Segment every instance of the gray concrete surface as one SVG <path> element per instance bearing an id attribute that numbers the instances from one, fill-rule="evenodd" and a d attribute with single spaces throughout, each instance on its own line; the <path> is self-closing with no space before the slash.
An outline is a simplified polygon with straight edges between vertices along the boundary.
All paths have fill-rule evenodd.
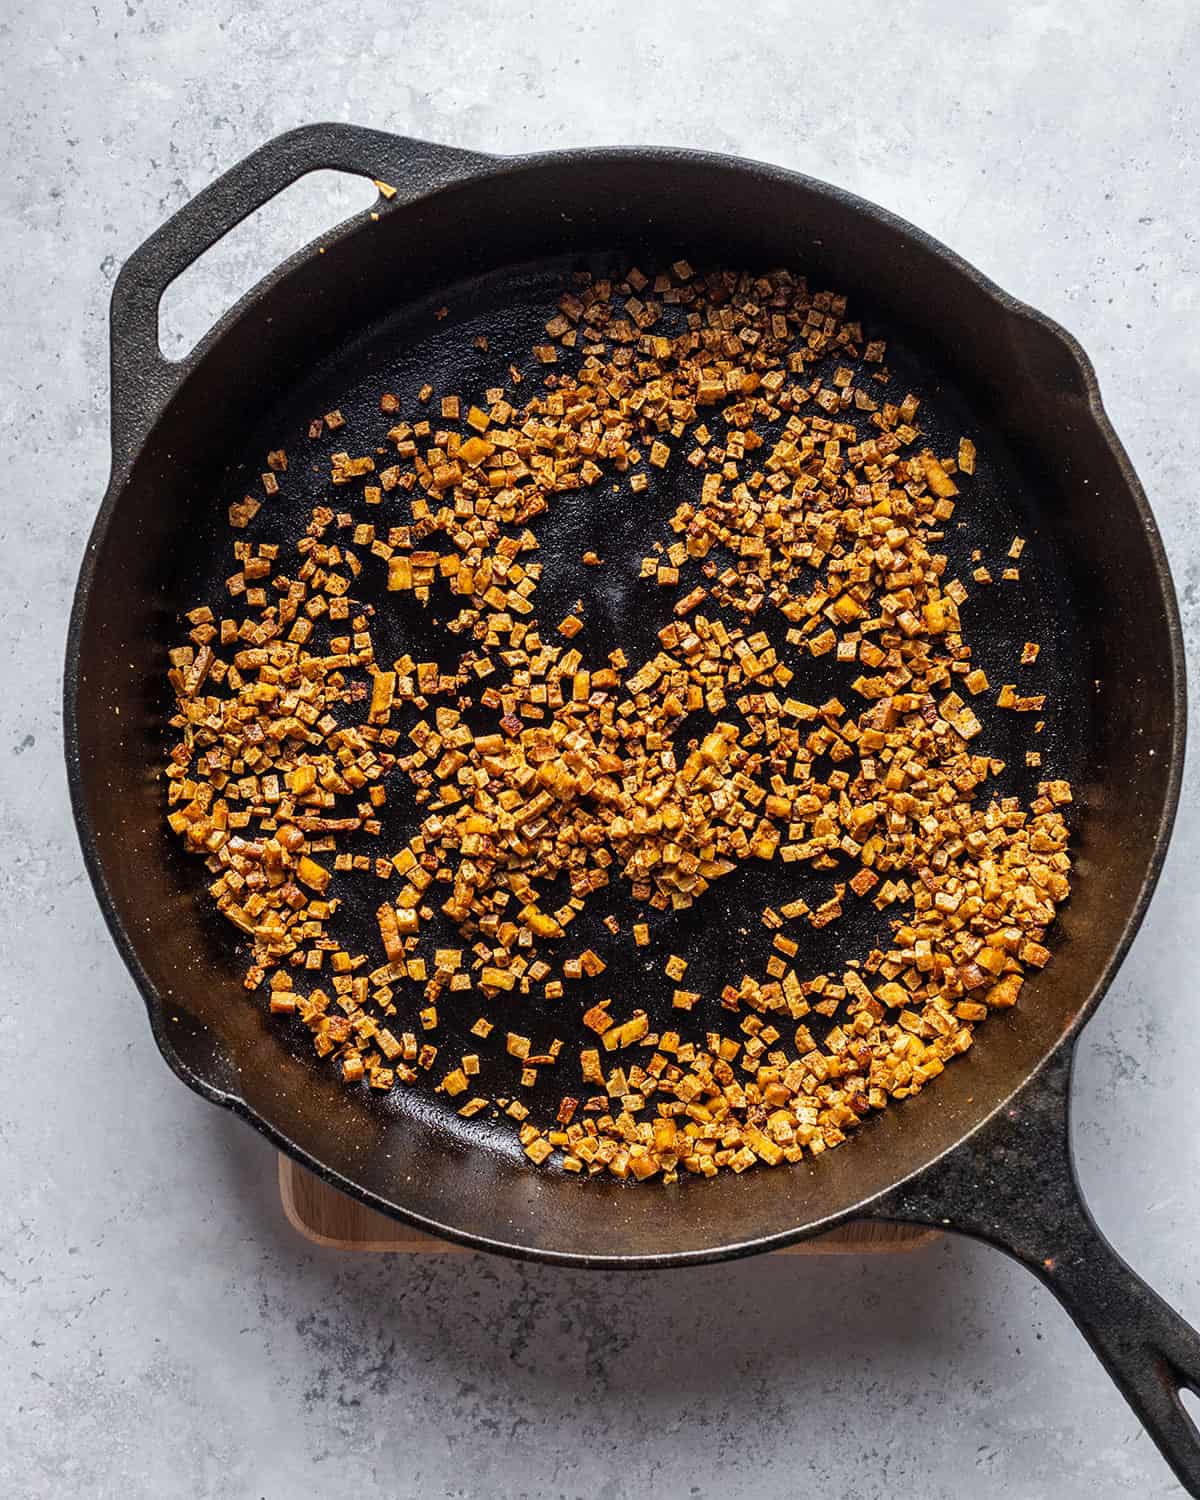
<path id="1" fill-rule="evenodd" d="M 664 1276 L 595 1277 L 492 1261 L 347 1259 L 300 1244 L 280 1218 L 271 1152 L 257 1137 L 184 1091 L 162 1066 L 81 871 L 60 762 L 59 658 L 77 562 L 106 477 L 106 304 L 116 266 L 158 222 L 224 167 L 277 130 L 318 117 L 352 120 L 494 151 L 637 140 L 703 146 L 774 160 L 838 182 L 911 217 L 1078 334 L 1096 362 L 1111 414 L 1151 493 L 1176 574 L 1194 662 L 1200 645 L 1200 543 L 1196 504 L 1200 173 L 1200 23 L 1191 0 L 1050 0 L 1018 6 L 911 0 L 844 8 L 763 4 L 384 4 L 305 8 L 269 0 L 2 2 L 0 392 L 5 448 L 0 585 L 7 628 L 0 670 L 0 902 L 7 933 L 0 1029 L 0 1494 L 16 1497 L 596 1497 L 1001 1497 L 1068 1500 L 1179 1494 L 1165 1467 L 1065 1317 L 1031 1279 L 988 1250 L 955 1240 L 909 1258 L 755 1263 Z M 1080 1049 L 1075 1126 L 1083 1177 L 1098 1216 L 1120 1249 L 1194 1321 L 1200 1321 L 1197 936 L 1200 821 L 1194 758 L 1167 872 L 1135 950 Z M 194 334 L 235 287 L 303 236 L 291 208 L 177 305 Z"/>

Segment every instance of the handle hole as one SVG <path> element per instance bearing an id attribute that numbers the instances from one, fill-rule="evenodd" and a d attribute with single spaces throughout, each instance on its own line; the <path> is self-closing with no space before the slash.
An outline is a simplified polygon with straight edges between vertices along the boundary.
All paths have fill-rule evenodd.
<path id="1" fill-rule="evenodd" d="M 1183 1386 L 1179 1391 L 1179 1398 L 1184 1410 L 1190 1421 L 1198 1439 L 1200 1439 L 1200 1396 L 1188 1386 Z"/>
<path id="2" fill-rule="evenodd" d="M 159 308 L 159 346 L 164 357 L 175 362 L 184 358 L 224 313 L 283 260 L 375 202 L 378 193 L 369 179 L 336 170 L 318 170 L 305 175 L 246 218 L 176 277 L 165 290 Z"/>

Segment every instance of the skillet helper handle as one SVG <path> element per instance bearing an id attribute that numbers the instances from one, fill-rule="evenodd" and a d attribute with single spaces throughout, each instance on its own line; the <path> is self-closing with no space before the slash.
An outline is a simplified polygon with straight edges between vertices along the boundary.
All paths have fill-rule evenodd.
<path id="1" fill-rule="evenodd" d="M 173 280 L 232 229 L 301 177 L 316 170 L 334 169 L 374 179 L 381 185 L 378 211 L 407 202 L 477 171 L 493 159 L 486 156 L 347 124 L 329 123 L 299 127 L 269 141 L 199 192 L 128 257 L 114 286 L 110 310 L 112 437 L 114 469 L 131 459 L 168 399 L 192 366 L 192 358 L 172 362 L 161 353 L 157 313 L 162 295 Z"/>
<path id="2" fill-rule="evenodd" d="M 877 1211 L 880 1217 L 947 1228 L 985 1240 L 1024 1264 L 1053 1292 L 1092 1347 L 1189 1495 L 1200 1497 L 1200 1431 L 1179 1397 L 1184 1388 L 1200 1396 L 1200 1335 L 1122 1260 L 1095 1224 L 1077 1182 L 1070 1146 L 1068 1104 L 1073 1048 L 1068 1048 L 971 1140 L 889 1195 Z"/>

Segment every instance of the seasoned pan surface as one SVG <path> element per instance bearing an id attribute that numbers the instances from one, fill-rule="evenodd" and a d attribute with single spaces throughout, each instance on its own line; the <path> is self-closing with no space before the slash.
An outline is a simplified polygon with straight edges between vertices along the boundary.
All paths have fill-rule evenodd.
<path id="1" fill-rule="evenodd" d="M 171 606 L 223 599 L 234 540 L 290 542 L 304 533 L 316 505 L 342 504 L 382 527 L 408 518 L 407 496 L 364 511 L 356 489 L 330 493 L 328 478 L 332 451 L 370 452 L 396 418 L 379 415 L 380 391 L 405 393 L 404 417 L 428 417 L 442 392 L 481 404 L 486 388 L 505 385 L 520 400 L 541 389 L 541 371 L 528 353 L 574 271 L 621 277 L 630 255 L 615 251 L 508 269 L 439 289 L 437 298 L 392 311 L 295 387 L 282 382 L 267 415 L 216 471 L 168 586 Z M 986 455 L 964 489 L 944 544 L 950 576 L 970 580 L 976 548 L 989 560 L 998 583 L 971 587 L 965 629 L 990 680 L 1049 694 L 1043 733 L 1032 734 L 1033 719 L 977 701 L 986 732 L 977 745 L 1007 763 L 988 791 L 1030 801 L 1041 778 L 1084 774 L 1089 744 L 1091 658 L 1058 540 L 1041 522 L 1036 491 L 986 417 L 921 349 L 888 340 L 889 396 L 921 391 L 923 427 L 938 452 L 954 452 L 962 432 L 975 438 Z M 688 985 L 706 996 L 687 1021 L 688 1036 L 730 1026 L 718 999 L 723 986 L 764 970 L 774 934 L 761 923 L 762 910 L 802 896 L 815 908 L 856 866 L 816 875 L 799 866 L 751 861 L 716 883 L 689 911 L 649 914 L 655 943 L 645 951 L 634 947 L 630 926 L 648 915 L 619 878 L 589 903 L 561 947 L 598 952 L 608 966 L 598 978 L 573 982 L 559 1004 L 501 995 L 484 1007 L 478 996 L 444 997 L 435 1041 L 448 1058 L 477 1048 L 469 1029 L 482 1008 L 500 1028 L 530 1035 L 534 1054 L 565 1041 L 565 1060 L 535 1091 L 517 1090 L 518 1061 L 488 1052 L 488 1087 L 497 1095 L 515 1094 L 547 1118 L 576 1083 L 574 1056 L 595 1039 L 579 1022 L 584 1009 L 609 996 L 619 1014 L 644 1006 L 656 1031 L 679 1025 L 662 961 L 669 952 L 688 956 Z M 614 480 L 558 496 L 534 525 L 544 574 L 534 602 L 545 633 L 582 598 L 588 626 L 575 643 L 593 666 L 621 646 L 633 664 L 653 656 L 676 595 L 640 578 L 637 565 L 653 544 L 673 540 L 667 521 L 681 498 L 699 493 L 699 477 L 679 453 L 642 494 Z M 371 626 L 381 662 L 405 653 L 453 672 L 470 641 L 445 629 L 459 602 L 442 587 L 427 607 L 383 589 L 385 570 L 375 563 L 355 582 L 355 598 L 376 610 Z M 891 923 L 867 901 L 850 901 L 848 914 L 828 929 L 799 928 L 801 973 L 835 972 L 887 942 Z M 421 1100 L 425 1089 L 399 1090 L 380 1104 L 363 1084 L 357 1098 L 386 1117 L 432 1107 L 441 1130 L 521 1160 L 511 1122 L 460 1119 L 451 1102 Z M 788 691 L 812 703 L 847 696 L 859 668 L 786 648 L 782 616 L 767 609 L 751 628 L 765 627 L 798 675 Z M 172 848 L 167 858 L 199 903 L 228 1004 L 243 1003 L 235 931 L 204 902 L 204 869 Z M 348 851 L 373 855 L 402 848 L 423 814 L 403 777 L 394 777 L 380 837 L 347 841 Z M 378 951 L 374 909 L 384 888 L 363 875 L 350 882 L 336 931 L 354 952 Z M 231 533 L 225 522 L 226 503 L 256 489 L 266 451 L 282 444 L 290 456 L 281 489 L 244 532 Z M 711 726 L 711 716 L 695 712 L 674 737 L 681 754 Z M 314 440 L 307 437 L 311 418 L 337 407 L 347 424 Z M 1011 541 L 1026 538 L 1018 582 L 999 583 Z M 422 993 L 414 986 L 401 1011 L 403 1029 L 416 1029 Z M 303 1058 L 312 1044 L 299 1021 L 280 1037 Z M 1043 645 L 1035 671 L 1017 665 L 1027 639 Z M 498 714 L 475 710 L 470 719 L 481 732 L 496 730 Z M 622 934 L 614 938 L 600 921 L 606 911 L 618 917 Z M 444 946 L 461 942 L 449 922 L 438 924 Z M 587 550 L 605 558 L 603 570 L 581 563 Z M 1039 748 L 1044 766 L 1027 768 L 1024 753 Z M 436 393 L 427 406 L 415 398 L 425 381 Z M 523 384 L 513 389 L 508 366 L 523 366 Z M 833 1024 L 813 1015 L 808 1022 L 819 1036 Z"/>

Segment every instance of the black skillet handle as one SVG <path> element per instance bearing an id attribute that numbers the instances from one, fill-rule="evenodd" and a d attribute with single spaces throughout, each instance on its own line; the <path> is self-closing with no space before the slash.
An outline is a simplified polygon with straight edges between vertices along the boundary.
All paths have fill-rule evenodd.
<path id="1" fill-rule="evenodd" d="M 1200 1335 L 1131 1270 L 1099 1231 L 1084 1201 L 1074 1170 L 1069 1139 L 1068 1104 L 1073 1048 L 1068 1047 L 1001 1113 L 964 1145 L 888 1196 L 876 1212 L 882 1218 L 940 1226 L 988 1241 L 1024 1264 L 1050 1288 L 1087 1339 L 1189 1494 L 1200 1497 L 1200 1432 L 1179 1398 L 1183 1388 L 1200 1396 Z"/>
<path id="2" fill-rule="evenodd" d="M 190 359 L 178 362 L 165 359 L 159 346 L 158 309 L 162 294 L 172 281 L 228 232 L 289 185 L 314 170 L 335 169 L 377 180 L 392 192 L 381 191 L 378 211 L 411 200 L 479 170 L 493 158 L 346 124 L 326 123 L 301 127 L 274 138 L 201 191 L 145 241 L 126 261 L 113 289 L 110 314 L 113 467 L 118 467 L 135 453 L 157 414 L 190 367 Z"/>

